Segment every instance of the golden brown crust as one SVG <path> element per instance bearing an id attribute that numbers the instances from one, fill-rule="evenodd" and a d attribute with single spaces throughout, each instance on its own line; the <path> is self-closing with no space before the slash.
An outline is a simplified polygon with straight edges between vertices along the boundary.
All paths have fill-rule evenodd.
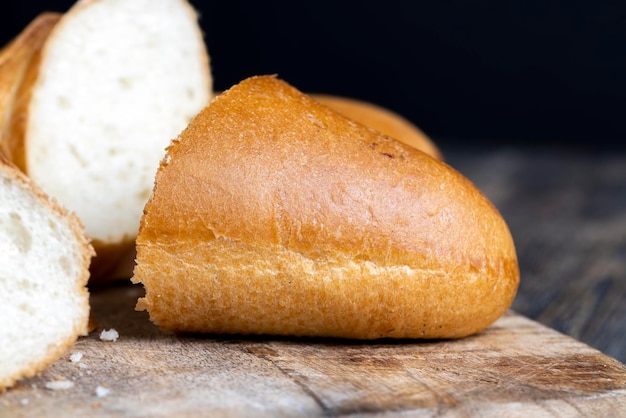
<path id="1" fill-rule="evenodd" d="M 147 293 L 138 303 L 162 329 L 187 332 L 284 334 L 362 338 L 397 337 L 449 338 L 472 334 L 491 324 L 508 309 L 517 290 L 519 274 L 513 241 L 504 220 L 487 199 L 469 181 L 446 164 L 410 147 L 351 121 L 272 76 L 249 78 L 216 98 L 170 146 L 158 172 L 153 196 L 146 206 L 137 243 L 137 265 L 133 282 L 143 282 Z"/>
<path id="2" fill-rule="evenodd" d="M 390 110 L 368 102 L 351 98 L 332 95 L 315 94 L 311 96 L 321 103 L 337 111 L 352 120 L 365 125 L 393 138 L 422 151 L 438 159 L 442 160 L 443 156 L 440 150 L 431 139 L 422 130 L 405 118 Z"/>
<path id="3" fill-rule="evenodd" d="M 42 13 L 33 20 L 17 37 L 0 51 L 0 150 L 16 165 L 23 171 L 26 171 L 24 155 L 25 151 L 24 136 L 26 108 L 32 87 L 36 78 L 41 51 L 50 33 L 61 17 L 59 13 Z"/>
<path id="4" fill-rule="evenodd" d="M 80 270 L 81 274 L 75 278 L 75 292 L 80 295 L 83 302 L 81 308 L 85 313 L 66 339 L 51 344 L 45 357 L 39 358 L 33 358 L 31 363 L 17 374 L 12 376 L 3 376 L 0 380 L 0 391 L 12 386 L 17 381 L 23 378 L 30 377 L 38 373 L 58 359 L 73 346 L 79 336 L 88 334 L 89 308 L 89 295 L 87 285 L 89 278 L 89 267 L 91 259 L 95 253 L 89 241 L 85 236 L 82 223 L 76 215 L 68 211 L 47 195 L 8 159 L 0 151 L 0 168 L 16 181 L 22 183 L 24 187 L 28 189 L 46 206 L 60 217 L 65 218 L 71 230 L 81 249 Z"/>

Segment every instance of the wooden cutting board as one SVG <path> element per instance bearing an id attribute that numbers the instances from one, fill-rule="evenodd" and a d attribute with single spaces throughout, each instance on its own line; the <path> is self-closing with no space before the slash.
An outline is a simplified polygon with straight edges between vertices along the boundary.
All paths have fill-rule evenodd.
<path id="1" fill-rule="evenodd" d="M 334 340 L 245 337 L 183 337 L 162 333 L 151 324 L 146 313 L 134 311 L 134 303 L 143 290 L 136 286 L 121 286 L 92 292 L 93 315 L 99 327 L 88 336 L 80 339 L 72 350 L 36 378 L 28 379 L 0 396 L 0 417 L 103 416 L 127 417 L 194 416 L 264 417 L 337 416 L 493 417 L 626 417 L 626 368 L 622 363 L 572 339 L 512 312 L 478 335 L 455 341 L 386 341 L 366 342 Z M 100 341 L 100 331 L 111 328 L 118 330 L 119 338 L 116 342 Z M 70 388 L 53 390 L 45 387 L 47 383 L 58 381 Z M 79 361 L 71 361 L 71 354 L 83 354 Z"/>

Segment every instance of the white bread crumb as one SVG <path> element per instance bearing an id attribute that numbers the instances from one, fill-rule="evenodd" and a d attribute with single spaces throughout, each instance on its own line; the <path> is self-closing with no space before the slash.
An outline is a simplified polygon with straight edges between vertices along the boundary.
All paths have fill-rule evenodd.
<path id="1" fill-rule="evenodd" d="M 80 352 L 76 352 L 72 354 L 71 353 L 70 360 L 73 363 L 79 363 L 83 356 L 84 355 Z"/>
<path id="2" fill-rule="evenodd" d="M 103 330 L 100 334 L 100 340 L 104 341 L 115 342 L 119 337 L 119 333 L 113 328 L 109 330 Z"/>
<path id="3" fill-rule="evenodd" d="M 96 392 L 96 396 L 99 398 L 105 397 L 109 395 L 111 391 L 111 389 L 103 386 L 97 386 L 95 392 Z"/>
<path id="4" fill-rule="evenodd" d="M 45 387 L 48 389 L 53 390 L 65 390 L 70 389 L 74 387 L 74 382 L 73 382 L 69 380 L 61 380 L 57 381 L 50 381 L 45 383 Z"/>

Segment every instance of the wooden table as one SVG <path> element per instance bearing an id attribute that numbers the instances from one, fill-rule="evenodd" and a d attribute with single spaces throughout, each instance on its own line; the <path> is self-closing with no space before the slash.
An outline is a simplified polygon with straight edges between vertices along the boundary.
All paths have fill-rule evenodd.
<path id="1" fill-rule="evenodd" d="M 177 336 L 159 332 L 144 313 L 132 309 L 143 288 L 139 286 L 119 286 L 92 292 L 92 307 L 97 329 L 88 336 L 80 339 L 73 349 L 39 376 L 25 381 L 0 397 L 0 417 L 262 417 L 375 416 L 513 418 L 617 417 L 626 410 L 626 366 L 590 347 L 513 312 L 507 314 L 483 332 L 460 340 L 444 341 L 384 340 L 372 342 L 264 337 Z M 112 328 L 119 332 L 116 342 L 101 341 L 99 332 Z M 46 385 L 60 382 L 68 387 L 51 391 Z M 83 357 L 71 361 L 77 353 Z"/>
<path id="2" fill-rule="evenodd" d="M 626 363 L 626 151 L 585 153 L 581 151 L 553 148 L 536 149 L 520 148 L 494 148 L 488 149 L 455 149 L 445 150 L 447 162 L 471 179 L 496 205 L 507 221 L 515 240 L 521 271 L 521 286 L 513 307 L 516 311 L 599 349 L 609 355 Z"/>
<path id="3" fill-rule="evenodd" d="M 268 417 L 355 416 L 468 417 L 617 417 L 626 415 L 626 368 L 624 364 L 626 325 L 624 318 L 626 243 L 626 155 L 593 155 L 512 149 L 446 151 L 447 161 L 469 177 L 492 199 L 509 223 L 517 244 L 523 281 L 512 310 L 485 331 L 457 341 L 354 341 L 260 337 L 178 336 L 161 332 L 149 321 L 146 313 L 132 309 L 142 290 L 141 286 L 114 286 L 92 292 L 92 311 L 98 327 L 89 336 L 81 338 L 72 350 L 37 377 L 26 380 L 0 396 L 0 417 L 55 417 L 59 416 L 122 417 Z M 120 334 L 116 342 L 100 341 L 99 333 L 114 327 Z M 53 390 L 45 386 L 60 381 L 65 389 Z"/>

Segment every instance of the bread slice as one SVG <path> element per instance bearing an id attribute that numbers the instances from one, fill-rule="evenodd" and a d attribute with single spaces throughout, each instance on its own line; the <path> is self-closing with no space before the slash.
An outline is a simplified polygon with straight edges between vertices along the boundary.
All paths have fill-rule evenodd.
<path id="1" fill-rule="evenodd" d="M 78 337 L 86 333 L 89 316 L 89 296 L 86 286 L 89 276 L 89 265 L 93 252 L 78 218 L 57 204 L 19 170 L 0 155 L 0 390 L 10 387 L 20 378 L 32 376 L 60 357 L 74 344 Z"/>
<path id="2" fill-rule="evenodd" d="M 430 137 L 425 134 L 422 130 L 410 121 L 397 113 L 376 104 L 365 101 L 352 98 L 325 94 L 314 94 L 311 96 L 321 103 L 328 106 L 352 120 L 363 124 L 393 138 L 422 151 L 438 159 L 443 159 L 443 155 L 441 151 Z"/>
<path id="3" fill-rule="evenodd" d="M 19 125 L 12 122 L 17 93 L 23 82 L 28 69 L 36 64 L 35 62 L 50 32 L 62 15 L 58 13 L 43 13 L 38 16 L 11 42 L 0 50 L 0 140 L 0 150 L 8 154 L 23 155 L 23 152 L 17 149 L 23 143 L 13 143 L 18 135 L 12 133 L 9 129 L 16 129 Z"/>
<path id="4" fill-rule="evenodd" d="M 148 310 L 151 320 L 167 331 L 338 337 L 368 339 L 385 337 L 404 338 L 447 338 L 467 336 L 489 326 L 509 308 L 518 288 L 519 272 L 514 244 L 505 221 L 491 203 L 470 181 L 441 161 L 346 118 L 275 77 L 261 76 L 244 80 L 216 98 L 170 146 L 156 176 L 155 189 L 144 211 L 137 243 L 137 261 L 133 281 L 143 283 L 146 293 L 136 307 Z"/>
<path id="5" fill-rule="evenodd" d="M 19 89 L 12 120 L 11 137 L 3 139 L 13 161 L 47 192 L 80 217 L 97 251 L 92 270 L 94 278 L 104 275 L 103 267 L 113 267 L 120 255 L 133 248 L 143 208 L 151 192 L 155 173 L 169 143 L 211 99 L 212 83 L 208 55 L 195 12 L 186 0 L 79 0 L 55 25 Z"/>

